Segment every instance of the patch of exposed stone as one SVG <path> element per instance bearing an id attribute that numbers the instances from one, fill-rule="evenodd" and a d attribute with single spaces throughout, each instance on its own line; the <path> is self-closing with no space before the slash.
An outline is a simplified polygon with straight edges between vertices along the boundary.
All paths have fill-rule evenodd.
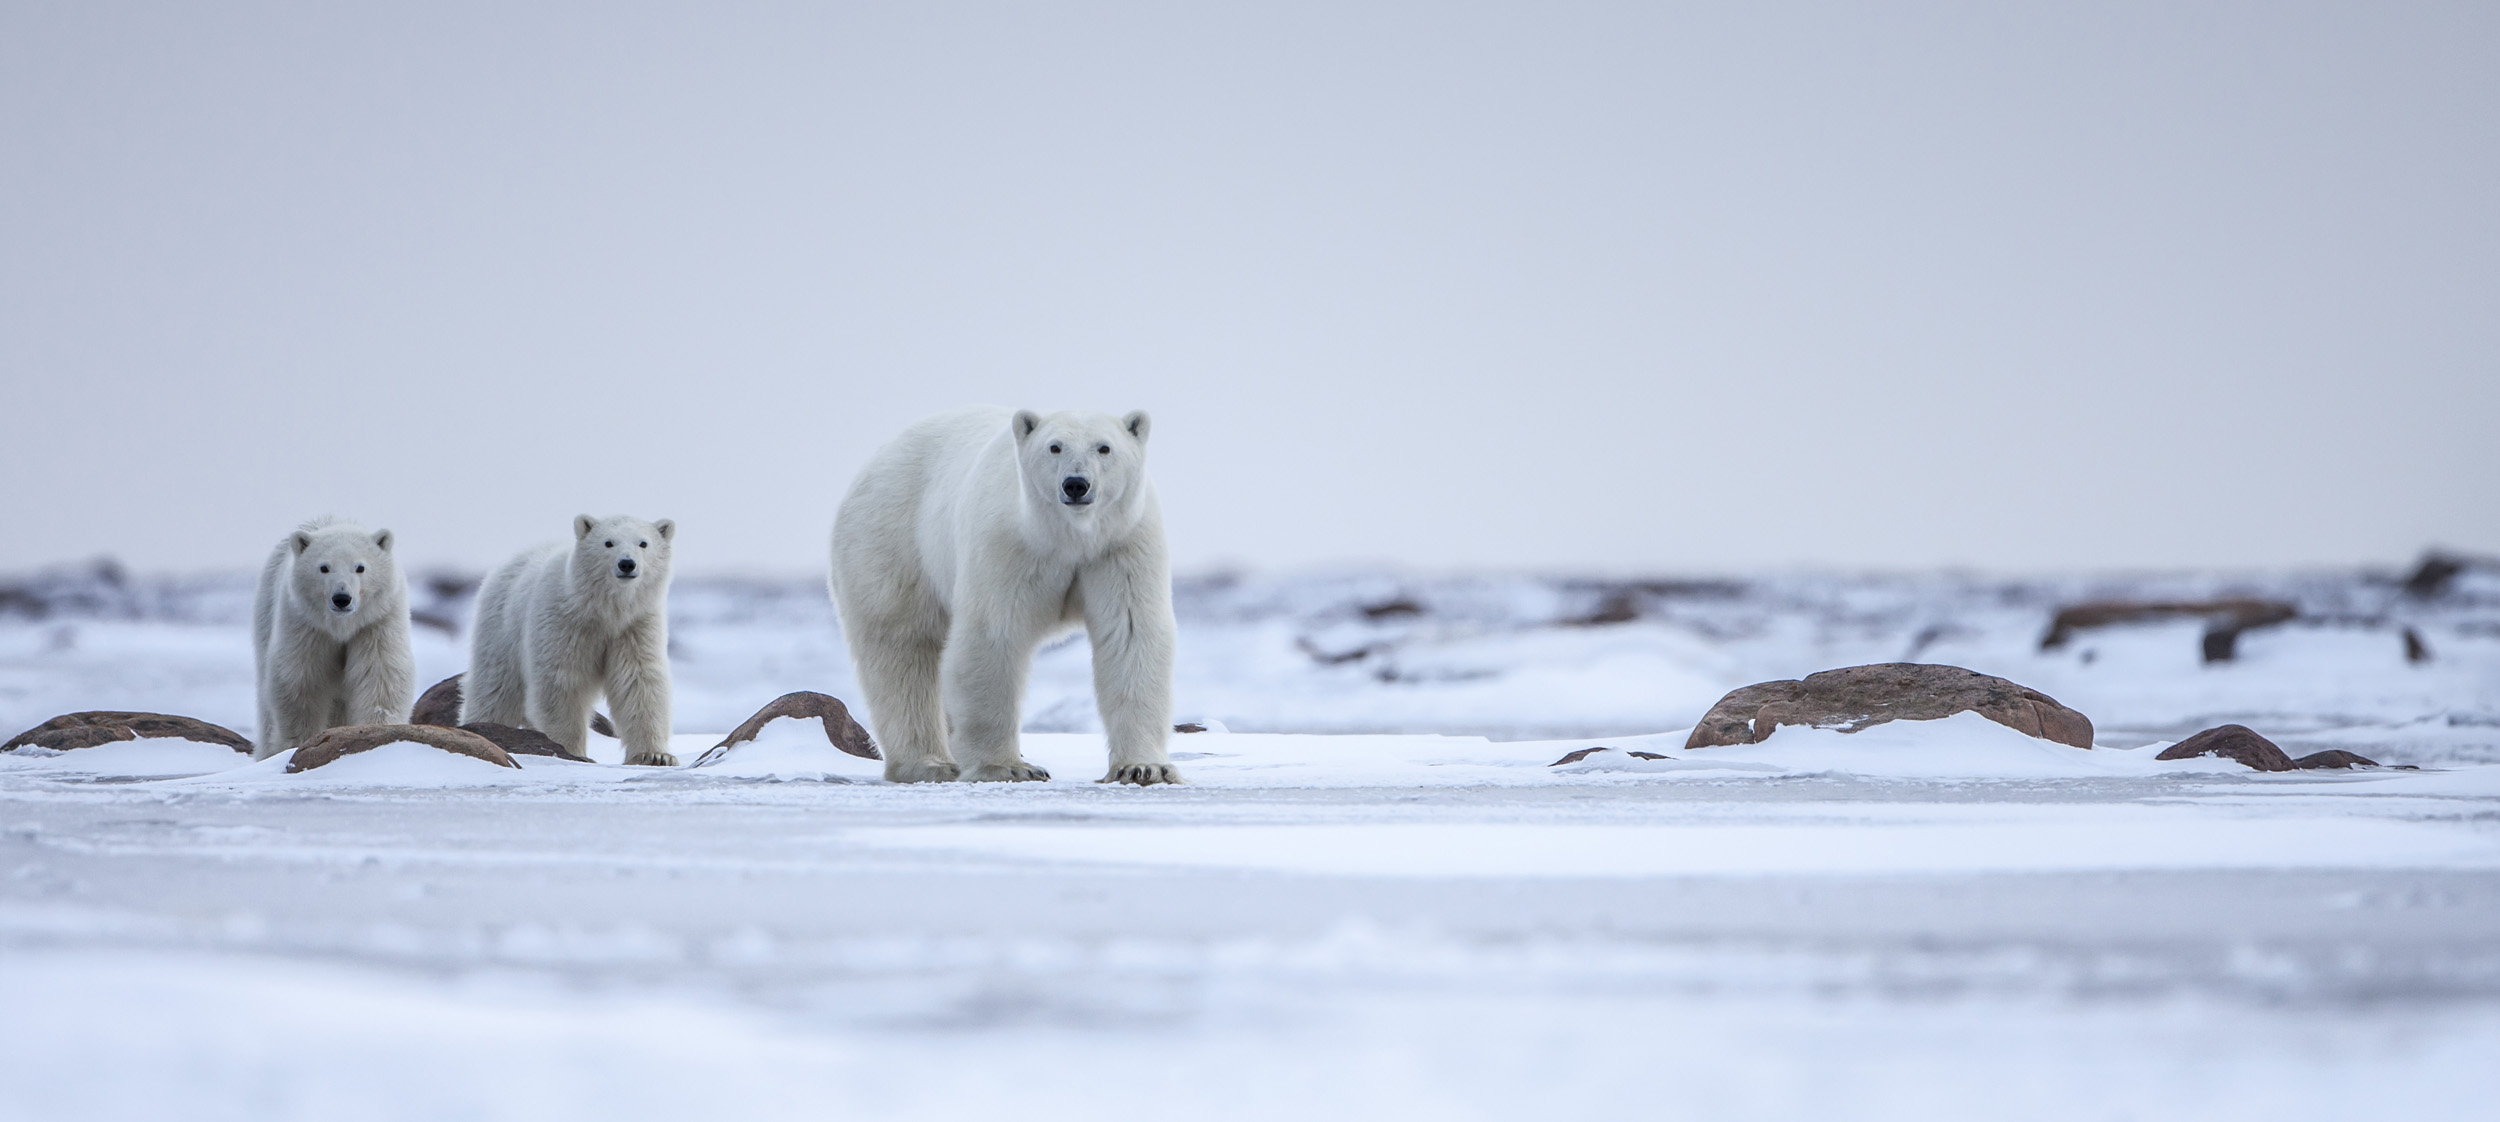
<path id="1" fill-rule="evenodd" d="M 1758 683 L 1728 693 L 1710 709 L 1688 739 L 1686 749 L 1759 743 L 1784 724 L 1838 729 L 1848 733 L 1896 720 L 1934 720 L 1968 710 L 2030 736 L 2085 749 L 2092 747 L 2093 726 L 2087 717 L 2044 694 L 2005 679 L 1952 666 L 1910 663 L 1887 663 L 1828 670 L 1801 679 Z"/>
<path id="2" fill-rule="evenodd" d="M 252 750 L 252 742 L 231 730 L 190 717 L 144 712 L 110 711 L 88 711 L 59 715 L 9 739 L 0 751 L 13 751 L 25 745 L 60 751 L 138 739 L 169 738 L 222 745 L 248 755 Z"/>
<path id="3" fill-rule="evenodd" d="M 503 748 L 481 734 L 457 728 L 410 724 L 341 726 L 325 730 L 294 751 L 285 769 L 290 774 L 312 770 L 330 764 L 345 756 L 365 752 L 389 743 L 409 742 L 421 744 L 506 767 L 520 767 Z"/>
<path id="4" fill-rule="evenodd" d="M 726 756 L 735 745 L 754 740 L 771 720 L 786 718 L 799 719 L 822 718 L 825 733 L 832 746 L 846 753 L 863 759 L 880 760 L 881 755 L 868 731 L 853 718 L 843 702 L 829 695 L 810 691 L 795 691 L 775 699 L 747 719 L 694 763 L 695 767 L 707 766 Z"/>
<path id="5" fill-rule="evenodd" d="M 2226 724 L 2199 732 L 2162 751 L 2156 758 L 2160 760 L 2182 760 L 2210 756 L 2231 760 L 2258 771 L 2275 772 L 2310 769 L 2342 769 L 2381 766 L 2374 761 L 2351 752 L 2337 749 L 2325 750 L 2295 759 L 2270 740 L 2243 725 Z"/>

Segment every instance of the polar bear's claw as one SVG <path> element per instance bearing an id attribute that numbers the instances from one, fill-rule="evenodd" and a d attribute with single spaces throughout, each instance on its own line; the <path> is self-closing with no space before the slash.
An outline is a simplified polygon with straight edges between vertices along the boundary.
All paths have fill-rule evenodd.
<path id="1" fill-rule="evenodd" d="M 1130 764 L 1114 766 L 1098 783 L 1122 783 L 1143 786 L 1159 784 L 1186 784 L 1185 780 L 1174 766 L 1168 763 L 1156 764 Z"/>
<path id="2" fill-rule="evenodd" d="M 630 766 L 649 766 L 674 767 L 678 765 L 678 759 L 672 754 L 665 752 L 645 752 L 636 754 L 625 762 Z"/>
<path id="3" fill-rule="evenodd" d="M 1020 759 L 1010 764 L 978 766 L 962 774 L 962 780 L 972 782 L 1005 782 L 1048 781 L 1050 776 L 1047 770 Z"/>

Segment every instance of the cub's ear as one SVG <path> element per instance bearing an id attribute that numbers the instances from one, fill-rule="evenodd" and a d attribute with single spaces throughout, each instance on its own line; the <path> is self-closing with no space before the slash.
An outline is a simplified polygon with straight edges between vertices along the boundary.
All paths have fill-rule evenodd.
<path id="1" fill-rule="evenodd" d="M 654 525 L 655 530 L 664 541 L 673 541 L 673 535 L 675 527 L 673 519 L 663 519 L 657 521 Z"/>
<path id="2" fill-rule="evenodd" d="M 390 551 L 393 543 L 393 532 L 386 528 L 375 533 L 373 541 L 376 547 L 386 553 Z"/>
<path id="3" fill-rule="evenodd" d="M 577 540 L 587 538 L 596 527 L 596 520 L 593 516 L 586 514 L 579 514 L 573 521 L 573 528 Z"/>
<path id="4" fill-rule="evenodd" d="M 1149 414 L 1141 410 L 1129 413 L 1123 420 L 1124 427 L 1142 446 L 1147 440 L 1151 425 Z"/>
<path id="5" fill-rule="evenodd" d="M 1041 419 L 1036 412 L 1029 410 L 1018 410 L 1011 421 L 1011 431 L 1018 444 L 1029 437 L 1038 429 Z"/>
<path id="6" fill-rule="evenodd" d="M 312 537 L 307 531 L 299 530 L 293 533 L 291 538 L 294 553 L 300 555 L 304 553 L 312 543 Z"/>

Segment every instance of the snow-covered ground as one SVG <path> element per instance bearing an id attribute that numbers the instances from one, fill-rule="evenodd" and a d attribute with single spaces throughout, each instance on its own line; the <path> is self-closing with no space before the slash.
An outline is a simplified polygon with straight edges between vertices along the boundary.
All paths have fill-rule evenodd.
<path id="1" fill-rule="evenodd" d="M 638 769 L 524 758 L 518 771 L 397 744 L 297 776 L 215 747 L 150 741 L 0 761 L 0 1118 L 1095 1117 L 2486 1118 L 2500 1087 L 2500 615 L 2500 582 L 2471 573 L 2434 598 L 2407 597 L 2387 575 L 2333 572 L 2006 580 L 1946 575 L 1636 583 L 1490 575 L 1308 574 L 1183 580 L 1180 715 L 1231 730 L 1175 737 L 1187 788 L 1104 788 L 1081 641 L 1046 650 L 1033 677 L 1026 745 L 1052 783 L 898 788 L 790 721 L 710 768 Z M 0 736 L 70 709 L 162 709 L 251 730 L 247 580 L 67 573 L 0 585 Z M 1726 688 L 1843 665 L 1910 658 L 1964 665 L 2034 685 L 2095 719 L 2091 752 L 2034 741 L 1972 716 L 1843 733 L 1789 728 L 1762 745 L 1682 753 L 1681 735 Z M 672 599 L 680 757 L 690 760 L 758 705 L 793 688 L 856 696 L 822 588 L 809 580 L 680 580 Z M 2195 624 L 2118 627 L 2037 649 L 2055 607 L 2090 597 L 2185 598 L 2225 593 L 2293 600 L 2306 619 L 2243 636 L 2234 662 L 2202 664 Z M 2158 744 L 2233 719 L 2301 752 L 2335 746 L 2422 769 L 2261 775 L 2221 761 L 2157 762 Z M 461 669 L 459 581 L 446 581 L 418 644 L 426 681 Z M 2408 626 L 2431 656 L 2407 661 Z"/>

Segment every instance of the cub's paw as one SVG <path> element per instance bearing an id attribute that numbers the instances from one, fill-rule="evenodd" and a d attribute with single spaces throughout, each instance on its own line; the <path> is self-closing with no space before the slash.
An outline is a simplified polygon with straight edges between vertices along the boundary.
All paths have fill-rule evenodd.
<path id="1" fill-rule="evenodd" d="M 1159 784 L 1182 784 L 1186 783 L 1174 765 L 1167 763 L 1138 763 L 1114 765 L 1098 783 L 1122 783 L 1143 786 Z"/>
<path id="2" fill-rule="evenodd" d="M 885 771 L 886 781 L 898 783 L 950 782 L 958 778 L 958 768 L 953 762 L 946 760 L 927 760 L 909 764 L 889 759 Z"/>
<path id="3" fill-rule="evenodd" d="M 1050 777 L 1047 770 L 1020 759 L 1007 764 L 985 764 L 967 770 L 960 776 L 965 782 L 1006 782 L 1047 781 Z"/>
<path id="4" fill-rule="evenodd" d="M 634 754 L 624 762 L 630 766 L 648 766 L 671 767 L 678 766 L 678 759 L 672 754 L 662 751 L 648 751 Z"/>

